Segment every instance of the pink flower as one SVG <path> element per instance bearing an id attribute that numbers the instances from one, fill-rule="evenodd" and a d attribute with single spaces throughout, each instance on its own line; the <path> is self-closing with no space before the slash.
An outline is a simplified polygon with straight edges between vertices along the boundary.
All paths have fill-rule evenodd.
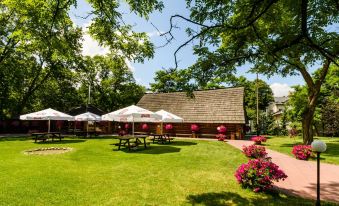
<path id="1" fill-rule="evenodd" d="M 265 147 L 261 146 L 253 145 L 251 145 L 247 147 L 245 146 L 243 146 L 243 152 L 247 157 L 254 158 L 265 158 L 267 155 L 267 151 L 266 153 Z"/>
<path id="2" fill-rule="evenodd" d="M 308 160 L 309 158 L 312 154 L 312 149 L 310 145 L 295 145 L 292 150 L 292 154 L 294 154 L 297 159 L 304 160 Z"/>
<path id="3" fill-rule="evenodd" d="M 251 188 L 255 192 L 263 191 L 268 189 L 268 188 L 272 187 L 273 181 L 284 180 L 287 176 L 277 165 L 271 162 L 269 158 L 263 158 L 259 159 L 249 160 L 248 163 L 240 165 L 235 174 L 235 176 L 239 184 L 240 184 L 245 188 Z"/>
<path id="4" fill-rule="evenodd" d="M 191 126 L 191 130 L 192 132 L 196 132 L 199 131 L 199 126 L 196 124 L 192 124 Z"/>

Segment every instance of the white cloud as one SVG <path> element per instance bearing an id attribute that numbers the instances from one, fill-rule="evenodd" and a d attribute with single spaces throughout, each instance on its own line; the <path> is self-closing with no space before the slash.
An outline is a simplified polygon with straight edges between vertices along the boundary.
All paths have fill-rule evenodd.
<path id="1" fill-rule="evenodd" d="M 125 57 L 125 62 L 130 71 L 133 72 L 135 71 L 135 67 L 133 65 L 131 61 L 126 58 Z"/>
<path id="2" fill-rule="evenodd" d="M 84 34 L 83 36 L 82 49 L 82 54 L 85 55 L 92 56 L 92 57 L 96 55 L 103 55 L 108 53 L 109 51 L 110 50 L 106 47 L 103 47 L 99 45 L 99 43 L 95 40 L 88 34 Z"/>
<path id="3" fill-rule="evenodd" d="M 103 47 L 99 45 L 99 43 L 88 34 L 88 27 L 91 23 L 91 21 L 83 25 L 83 32 L 84 32 L 82 44 L 82 54 L 85 55 L 92 56 L 92 57 L 96 55 L 103 55 L 108 53 L 109 51 L 110 50 L 106 47 Z"/>
<path id="4" fill-rule="evenodd" d="M 150 37 L 159 36 L 163 33 L 165 33 L 163 31 L 159 31 L 155 30 L 156 31 L 147 32 L 147 35 Z"/>
<path id="5" fill-rule="evenodd" d="M 288 96 L 289 93 L 294 91 L 295 90 L 288 85 L 289 84 L 278 83 L 274 83 L 270 85 L 270 87 L 272 90 L 275 97 L 277 97 Z"/>

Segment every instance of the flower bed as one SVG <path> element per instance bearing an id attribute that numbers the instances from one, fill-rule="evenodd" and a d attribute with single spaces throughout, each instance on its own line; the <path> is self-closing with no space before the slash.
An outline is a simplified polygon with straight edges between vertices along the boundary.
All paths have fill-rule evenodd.
<path id="1" fill-rule="evenodd" d="M 253 145 L 251 145 L 247 147 L 245 146 L 243 146 L 243 152 L 247 157 L 254 158 L 265 158 L 267 155 L 267 151 L 266 153 L 265 147 L 261 146 Z"/>
<path id="2" fill-rule="evenodd" d="M 240 184 L 245 188 L 251 188 L 254 192 L 258 192 L 266 190 L 272 187 L 274 181 L 284 180 L 288 176 L 281 170 L 280 170 L 278 166 L 272 162 L 268 158 L 264 159 L 259 159 L 249 160 L 247 164 L 243 164 L 236 170 L 235 176 L 239 184 Z"/>
<path id="3" fill-rule="evenodd" d="M 310 145 L 295 145 L 292 150 L 292 154 L 294 154 L 297 159 L 303 160 L 307 160 L 311 157 L 312 153 L 312 149 Z"/>
<path id="4" fill-rule="evenodd" d="M 263 136 L 254 136 L 250 139 L 255 142 L 255 144 L 259 145 L 263 142 L 266 142 L 268 140 Z"/>
<path id="5" fill-rule="evenodd" d="M 216 137 L 218 140 L 219 141 L 224 141 L 226 139 L 226 135 L 222 134 L 217 134 Z"/>

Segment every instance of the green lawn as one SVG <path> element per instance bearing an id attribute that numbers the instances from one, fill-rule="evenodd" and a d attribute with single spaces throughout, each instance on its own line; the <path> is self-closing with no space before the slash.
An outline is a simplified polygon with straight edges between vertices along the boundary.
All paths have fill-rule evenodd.
<path id="1" fill-rule="evenodd" d="M 151 144 L 151 148 L 132 152 L 122 151 L 116 151 L 113 144 L 118 140 L 108 139 L 66 139 L 60 143 L 37 143 L 21 138 L 0 139 L 0 205 L 120 205 L 214 205 L 279 205 L 314 204 L 310 201 L 275 193 L 263 194 L 257 194 L 249 190 L 241 189 L 234 177 L 234 172 L 241 163 L 246 162 L 246 159 L 240 151 L 222 142 L 176 140 L 174 144 L 163 145 Z M 23 150 L 41 147 L 53 147 L 51 146 L 73 147 L 73 151 L 63 154 L 44 156 L 40 155 L 24 155 Z"/>
<path id="2" fill-rule="evenodd" d="M 273 137 L 268 139 L 264 146 L 266 146 L 270 149 L 278 151 L 289 155 L 294 157 L 293 153 L 292 155 L 292 150 L 293 146 L 298 144 L 302 144 L 302 138 L 300 137 L 291 138 L 286 136 L 280 137 L 282 136 L 275 136 Z M 316 137 L 313 139 L 319 139 L 327 143 L 327 151 L 321 154 L 321 161 L 333 164 L 338 164 L 339 166 L 339 138 L 337 137 L 330 138 L 326 137 Z"/>

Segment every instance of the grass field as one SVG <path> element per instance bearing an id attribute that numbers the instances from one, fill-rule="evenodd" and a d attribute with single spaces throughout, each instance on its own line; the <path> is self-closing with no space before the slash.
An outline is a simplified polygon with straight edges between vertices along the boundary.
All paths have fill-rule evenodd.
<path id="1" fill-rule="evenodd" d="M 134 205 L 208 205 L 212 206 L 225 205 L 291 205 L 306 204 L 313 205 L 314 202 L 271 192 L 258 194 L 241 188 L 237 183 L 234 177 L 234 172 L 239 165 L 247 161 L 242 152 L 222 142 L 181 140 L 175 140 L 173 144 L 162 145 L 152 144 L 148 149 L 129 152 L 125 150 L 116 151 L 116 146 L 112 145 L 116 140 L 107 138 L 97 139 L 74 139 L 66 138 L 63 142 L 45 143 L 36 143 L 23 138 L 2 138 L 0 142 L 0 205 Z M 75 149 L 69 153 L 54 155 L 27 155 L 22 152 L 28 148 L 53 147 L 71 147 Z"/>
<path id="2" fill-rule="evenodd" d="M 268 139 L 268 140 L 264 145 L 268 147 L 270 149 L 278 151 L 289 155 L 294 157 L 293 153 L 292 155 L 292 150 L 293 146 L 298 144 L 302 144 L 302 138 L 300 137 L 290 138 L 286 136 L 275 136 L 273 137 Z M 319 139 L 323 141 L 327 144 L 327 148 L 326 152 L 322 153 L 321 156 L 321 161 L 333 164 L 335 164 L 339 165 L 339 138 L 337 137 L 330 138 L 328 137 L 316 137 L 313 139 Z"/>

